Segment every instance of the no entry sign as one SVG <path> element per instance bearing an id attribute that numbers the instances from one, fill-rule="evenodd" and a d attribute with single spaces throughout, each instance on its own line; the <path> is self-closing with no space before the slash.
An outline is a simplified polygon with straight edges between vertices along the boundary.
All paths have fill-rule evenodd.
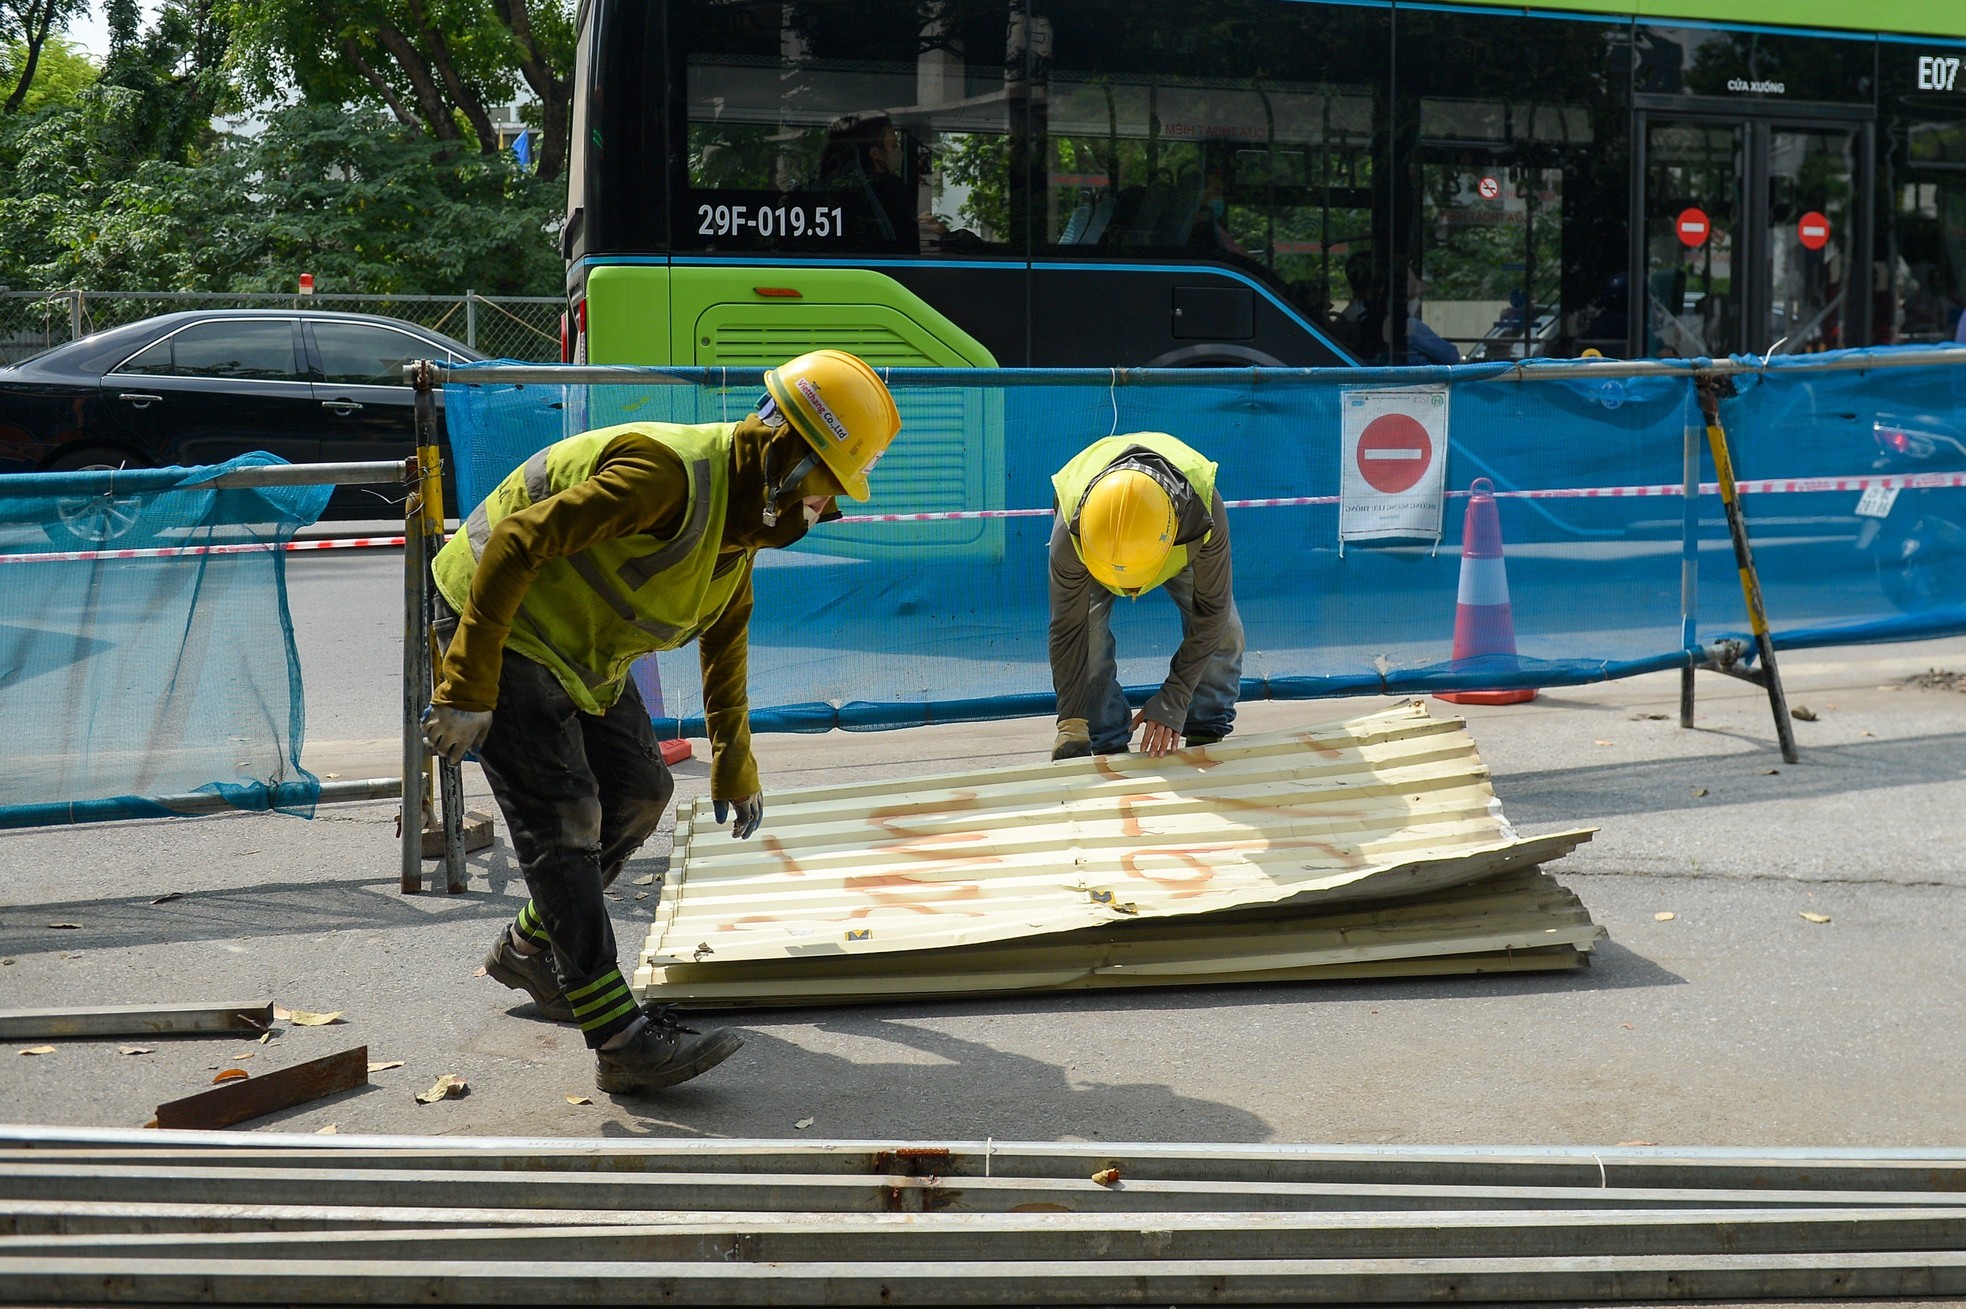
<path id="1" fill-rule="evenodd" d="M 1681 243 L 1688 247 L 1697 248 L 1707 241 L 1711 233 L 1711 223 L 1705 211 L 1696 207 L 1689 207 L 1681 212 L 1675 221 L 1675 231 Z"/>
<path id="2" fill-rule="evenodd" d="M 1412 488 L 1427 472 L 1433 457 L 1433 443 L 1425 425 L 1404 413 L 1386 413 L 1368 422 L 1358 438 L 1355 455 L 1360 474 L 1370 486 L 1386 494 L 1399 494 Z"/>
<path id="3" fill-rule="evenodd" d="M 1830 239 L 1831 231 L 1829 221 L 1825 215 L 1817 211 L 1810 211 L 1801 216 L 1797 224 L 1798 241 L 1806 248 L 1812 250 L 1822 249 Z"/>
<path id="4" fill-rule="evenodd" d="M 1443 385 L 1347 390 L 1341 400 L 1340 541 L 1398 538 L 1440 538 L 1443 509 L 1448 429 L 1448 393 Z"/>

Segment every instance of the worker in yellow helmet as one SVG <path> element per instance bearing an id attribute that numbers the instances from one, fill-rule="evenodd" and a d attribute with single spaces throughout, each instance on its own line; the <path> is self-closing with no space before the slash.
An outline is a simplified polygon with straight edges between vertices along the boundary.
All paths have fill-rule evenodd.
<path id="1" fill-rule="evenodd" d="M 1177 439 L 1161 432 L 1104 437 L 1079 453 L 1053 477 L 1056 517 L 1049 550 L 1050 654 L 1058 717 L 1052 759 L 1127 751 L 1134 727 L 1142 729 L 1138 748 L 1153 757 L 1165 756 L 1183 736 L 1190 747 L 1218 742 L 1232 731 L 1244 648 L 1243 628 L 1234 604 L 1228 520 L 1216 483 L 1217 465 Z M 1135 598 L 1157 588 L 1164 589 L 1180 611 L 1183 635 L 1163 684 L 1138 712 L 1131 714 L 1119 681 L 1111 615 L 1117 597 Z"/>
<path id="2" fill-rule="evenodd" d="M 531 899 L 490 949 L 484 971 L 505 985 L 528 992 L 545 1015 L 578 1023 L 597 1056 L 596 1085 L 603 1091 L 641 1094 L 694 1077 L 732 1054 L 743 1039 L 732 1031 L 701 1035 L 682 1029 L 664 1011 L 638 1009 L 622 974 L 603 892 L 632 853 L 655 831 L 674 789 L 629 667 L 644 654 L 697 642 L 711 751 L 711 795 L 719 824 L 734 810 L 733 836 L 748 839 L 763 820 L 762 790 L 750 740 L 746 683 L 753 558 L 760 548 L 791 546 L 816 522 L 837 516 L 835 497 L 868 498 L 868 474 L 899 431 L 900 419 L 887 388 L 863 360 L 823 349 L 765 373 L 767 395 L 743 422 L 691 425 L 639 422 L 585 432 L 548 446 L 506 477 L 436 556 L 439 635 L 448 641 L 423 731 L 430 750 L 456 761 L 475 750 L 504 817 Z"/>

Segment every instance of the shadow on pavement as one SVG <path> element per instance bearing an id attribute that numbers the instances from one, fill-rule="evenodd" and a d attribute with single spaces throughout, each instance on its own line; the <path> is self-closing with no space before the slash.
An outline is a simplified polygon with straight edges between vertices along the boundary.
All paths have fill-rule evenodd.
<path id="1" fill-rule="evenodd" d="M 1870 739 L 1826 745 L 1800 744 L 1801 763 L 1784 764 L 1770 736 L 1764 756 L 1691 756 L 1646 760 L 1620 760 L 1584 767 L 1495 774 L 1494 785 L 1513 823 L 1589 823 L 1606 816 L 1780 800 L 1843 796 L 1853 793 L 1966 779 L 1966 735 L 1947 733 L 1900 739 Z M 1705 788 L 1706 796 L 1692 797 L 1695 788 Z"/>

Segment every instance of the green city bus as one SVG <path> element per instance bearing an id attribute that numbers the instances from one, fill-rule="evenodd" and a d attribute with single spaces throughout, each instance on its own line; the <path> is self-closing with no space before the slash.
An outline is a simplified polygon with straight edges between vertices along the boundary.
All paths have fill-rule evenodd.
<path id="1" fill-rule="evenodd" d="M 840 346 L 886 366 L 1305 366 L 1580 356 L 1714 356 L 1954 339 L 1966 290 L 1966 4 L 1933 0 L 1526 0 L 1517 6 L 1342 0 L 585 0 L 580 9 L 566 251 L 569 358 L 591 362 L 763 366 L 815 346 Z"/>

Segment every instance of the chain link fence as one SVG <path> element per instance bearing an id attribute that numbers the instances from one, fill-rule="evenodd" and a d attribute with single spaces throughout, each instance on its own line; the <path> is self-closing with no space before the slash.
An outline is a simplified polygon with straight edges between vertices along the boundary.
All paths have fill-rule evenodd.
<path id="1" fill-rule="evenodd" d="M 0 366 L 13 364 L 50 347 L 98 331 L 164 313 L 198 309 L 269 308 L 309 308 L 390 316 L 444 333 L 487 356 L 535 362 L 557 362 L 560 358 L 560 319 L 565 303 L 556 297 L 483 296 L 471 291 L 455 296 L 326 294 L 299 295 L 259 293 L 30 291 L 0 290 Z"/>

